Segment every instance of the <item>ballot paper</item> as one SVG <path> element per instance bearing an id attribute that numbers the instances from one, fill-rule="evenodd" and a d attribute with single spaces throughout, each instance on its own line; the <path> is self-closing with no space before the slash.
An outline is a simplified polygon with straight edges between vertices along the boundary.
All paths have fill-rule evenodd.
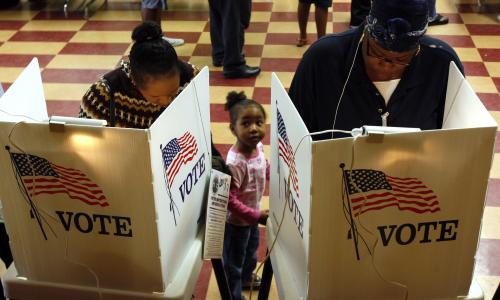
<path id="1" fill-rule="evenodd" d="M 206 214 L 206 219 L 205 236 L 203 256 L 204 259 L 218 259 L 222 258 L 222 252 L 223 248 L 225 224 L 227 212 L 227 208 L 229 197 L 229 189 L 231 180 L 231 176 L 225 174 L 216 170 L 212 170 L 211 174 Z"/>

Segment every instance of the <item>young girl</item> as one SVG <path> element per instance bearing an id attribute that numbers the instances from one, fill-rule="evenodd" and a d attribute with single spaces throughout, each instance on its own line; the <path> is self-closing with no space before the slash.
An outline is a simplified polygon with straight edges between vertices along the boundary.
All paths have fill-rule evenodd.
<path id="1" fill-rule="evenodd" d="M 264 157 L 262 141 L 266 133 L 265 121 L 266 114 L 261 104 L 253 100 L 248 99 L 244 93 L 230 92 L 227 97 L 225 108 L 230 114 L 230 129 L 237 139 L 236 144 L 232 146 L 228 153 L 226 162 L 232 174 L 232 178 L 229 201 L 223 253 L 224 265 L 233 300 L 245 299 L 242 295 L 242 288 L 249 288 L 253 276 L 254 280 L 254 287 L 260 286 L 260 278 L 253 273 L 257 262 L 256 252 L 259 244 L 259 232 L 257 223 L 265 224 L 269 212 L 259 210 L 261 198 L 264 192 L 266 180 L 269 176 L 269 163 Z"/>

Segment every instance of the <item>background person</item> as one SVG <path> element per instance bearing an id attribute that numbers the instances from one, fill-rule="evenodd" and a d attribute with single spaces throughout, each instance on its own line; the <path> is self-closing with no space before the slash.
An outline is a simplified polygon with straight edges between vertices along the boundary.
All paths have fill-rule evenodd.
<path id="1" fill-rule="evenodd" d="M 223 66 L 223 76 L 229 79 L 255 77 L 262 71 L 259 67 L 252 67 L 247 65 L 243 54 L 244 40 L 244 30 L 249 27 L 251 14 L 251 0 L 239 0 L 235 1 L 221 0 L 209 0 L 210 20 L 210 32 L 212 51 L 212 61 L 214 66 L 219 67 Z"/>
<path id="2" fill-rule="evenodd" d="M 141 7 L 141 13 L 142 21 L 151 21 L 157 23 L 161 27 L 161 22 L 162 18 L 161 15 L 163 10 L 167 9 L 167 0 L 142 0 Z M 179 46 L 184 44 L 184 40 L 179 38 L 169 38 L 165 36 L 163 38 L 173 46 Z"/>
<path id="3" fill-rule="evenodd" d="M 115 127 L 139 128 L 143 129 L 149 128 L 152 124 L 198 72 L 197 68 L 190 64 L 179 60 L 173 47 L 163 38 L 162 31 L 158 24 L 151 22 L 145 22 L 135 28 L 132 34 L 134 43 L 130 52 L 129 61 L 122 61 L 120 67 L 104 75 L 90 87 L 83 97 L 80 108 L 79 117 L 83 118 L 100 119 L 106 120 L 110 126 Z M 213 168 L 225 173 L 230 174 L 220 154 L 212 142 L 212 164 Z"/>
<path id="4" fill-rule="evenodd" d="M 315 4 L 315 20 L 317 32 L 317 37 L 318 39 L 325 35 L 326 31 L 326 27 L 328 19 L 328 8 L 332 6 L 332 0 L 299 0 L 297 13 L 300 33 L 297 43 L 297 47 L 302 47 L 308 43 L 307 36 L 307 26 L 311 4 Z"/>
<path id="5" fill-rule="evenodd" d="M 145 22 L 135 28 L 132 34 L 134 43 L 130 52 L 129 61 L 121 61 L 120 67 L 104 75 L 90 87 L 83 97 L 80 109 L 79 117 L 107 120 L 112 126 L 135 128 L 149 128 L 156 119 L 198 72 L 198 69 L 191 65 L 178 59 L 177 55 L 173 47 L 163 37 L 161 28 L 158 24 L 151 22 Z"/>

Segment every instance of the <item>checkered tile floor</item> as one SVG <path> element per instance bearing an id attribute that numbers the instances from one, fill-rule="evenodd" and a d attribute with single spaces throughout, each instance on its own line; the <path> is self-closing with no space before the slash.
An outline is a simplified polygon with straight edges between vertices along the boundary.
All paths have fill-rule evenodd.
<path id="1" fill-rule="evenodd" d="M 77 115 L 80 98 L 92 82 L 102 74 L 113 68 L 130 49 L 130 32 L 140 21 L 140 0 L 99 0 L 92 6 L 88 20 L 82 19 L 83 13 L 76 10 L 82 0 L 72 0 L 69 16 L 65 20 L 62 10 L 62 0 L 52 1 L 44 8 L 35 9 L 24 2 L 16 9 L 0 11 L 0 81 L 6 89 L 34 56 L 38 57 L 41 66 L 45 92 L 50 115 Z M 264 71 L 255 79 L 224 80 L 221 70 L 211 66 L 208 18 L 208 5 L 206 0 L 169 0 L 170 11 L 164 12 L 162 26 L 168 36 L 184 38 L 187 44 L 176 48 L 179 56 L 199 66 L 209 65 L 211 72 L 211 113 L 214 141 L 224 153 L 234 141 L 228 129 L 228 116 L 222 109 L 225 96 L 229 90 L 243 90 L 249 95 L 269 108 L 271 72 L 276 72 L 286 87 L 290 85 L 296 66 L 307 47 L 299 48 L 295 47 L 298 30 L 296 19 L 297 0 L 254 0 L 251 25 L 246 34 L 246 45 L 244 50 L 249 65 L 260 65 Z M 487 108 L 500 124 L 500 26 L 496 15 L 499 11 L 500 4 L 483 6 L 479 14 L 476 0 L 438 0 L 438 11 L 450 18 L 450 25 L 429 28 L 428 33 L 444 40 L 454 47 L 464 64 L 467 78 Z M 497 134 L 497 147 L 490 181 L 476 266 L 475 277 L 485 292 L 487 300 L 491 298 L 500 281 L 500 134 Z M 348 28 L 350 0 L 334 0 L 327 32 L 339 32 Z M 210 264 L 206 263 L 197 285 L 195 299 L 219 299 L 218 291 Z M 309 41 L 315 39 L 315 28 L 311 12 Z M 271 298 L 277 299 L 276 289 L 272 287 Z M 259 257 L 263 256 L 263 246 Z"/>

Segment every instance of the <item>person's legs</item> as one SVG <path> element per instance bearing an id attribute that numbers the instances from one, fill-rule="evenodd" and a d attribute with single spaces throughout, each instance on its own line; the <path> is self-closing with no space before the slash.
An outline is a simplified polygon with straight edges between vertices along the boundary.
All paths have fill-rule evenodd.
<path id="1" fill-rule="evenodd" d="M 221 11 L 221 2 L 226 0 L 209 0 L 210 20 L 210 33 L 212 52 L 212 62 L 215 67 L 221 67 L 223 62 L 224 54 L 224 47 L 222 35 L 222 31 L 223 27 Z"/>
<path id="2" fill-rule="evenodd" d="M 358 26 L 362 24 L 365 20 L 369 13 L 371 5 L 371 1 L 369 0 L 352 0 L 351 3 L 351 11 L 350 26 Z"/>
<path id="3" fill-rule="evenodd" d="M 431 19 L 435 18 L 436 14 L 436 9 L 435 4 L 436 6 L 436 0 L 427 0 L 427 3 L 429 11 L 429 19 Z"/>
<path id="4" fill-rule="evenodd" d="M 151 21 L 156 23 L 161 26 L 161 15 L 162 11 L 166 6 L 164 0 L 142 0 L 141 13 L 142 21 Z M 179 46 L 184 44 L 184 40 L 175 38 L 169 38 L 165 36 L 164 39 L 169 42 L 173 46 Z"/>
<path id="5" fill-rule="evenodd" d="M 246 250 L 250 235 L 250 227 L 246 226 L 237 226 L 227 223 L 226 224 L 225 235 L 224 239 L 223 258 L 224 267 L 228 280 L 229 288 L 231 292 L 233 300 L 242 300 L 242 272 L 246 251 Z"/>
<path id="6" fill-rule="evenodd" d="M 447 24 L 450 20 L 448 18 L 436 12 L 436 0 L 427 0 L 427 3 L 429 11 L 429 21 L 428 25 L 430 26 Z"/>
<path id="7" fill-rule="evenodd" d="M 147 8 L 143 7 L 142 9 L 141 7 L 141 13 L 142 21 L 151 21 L 156 23 L 160 25 L 161 28 L 161 9 L 155 8 Z"/>
<path id="8" fill-rule="evenodd" d="M 243 265 L 242 274 L 242 283 L 249 283 L 252 279 L 252 275 L 256 267 L 257 263 L 257 252 L 259 244 L 259 230 L 258 225 L 250 226 L 250 234 L 246 250 L 245 260 Z"/>
<path id="9" fill-rule="evenodd" d="M 250 11 L 246 11 L 252 7 L 247 2 L 251 0 L 226 1 L 221 1 L 222 11 L 222 35 L 224 47 L 224 54 L 223 65 L 224 67 L 223 74 L 225 78 L 244 78 L 257 76 L 260 72 L 260 68 L 247 66 L 244 58 L 241 52 L 242 51 L 244 39 L 241 35 L 245 33 L 242 29 L 245 23 L 249 24 Z"/>
<path id="10" fill-rule="evenodd" d="M 315 11 L 315 20 L 317 32 L 317 37 L 318 39 L 325 35 L 326 33 L 326 29 L 328 17 L 328 8 L 316 6 Z"/>
<path id="11" fill-rule="evenodd" d="M 307 44 L 307 26 L 310 9 L 310 3 L 302 2 L 299 1 L 298 5 L 297 14 L 298 22 L 299 26 L 300 34 L 297 44 L 297 46 L 301 47 Z"/>
<path id="12" fill-rule="evenodd" d="M 251 0 L 244 0 L 241 6 L 241 22 L 240 43 L 240 52 L 243 53 L 243 49 L 245 42 L 245 30 L 249 28 L 251 16 L 252 2 Z"/>
<path id="13" fill-rule="evenodd" d="M 245 63 L 241 55 L 240 47 L 241 39 L 241 1 L 226 1 L 222 0 L 221 4 L 222 8 L 222 34 L 224 45 L 224 60 L 223 62 L 224 68 L 230 68 L 237 67 Z"/>

